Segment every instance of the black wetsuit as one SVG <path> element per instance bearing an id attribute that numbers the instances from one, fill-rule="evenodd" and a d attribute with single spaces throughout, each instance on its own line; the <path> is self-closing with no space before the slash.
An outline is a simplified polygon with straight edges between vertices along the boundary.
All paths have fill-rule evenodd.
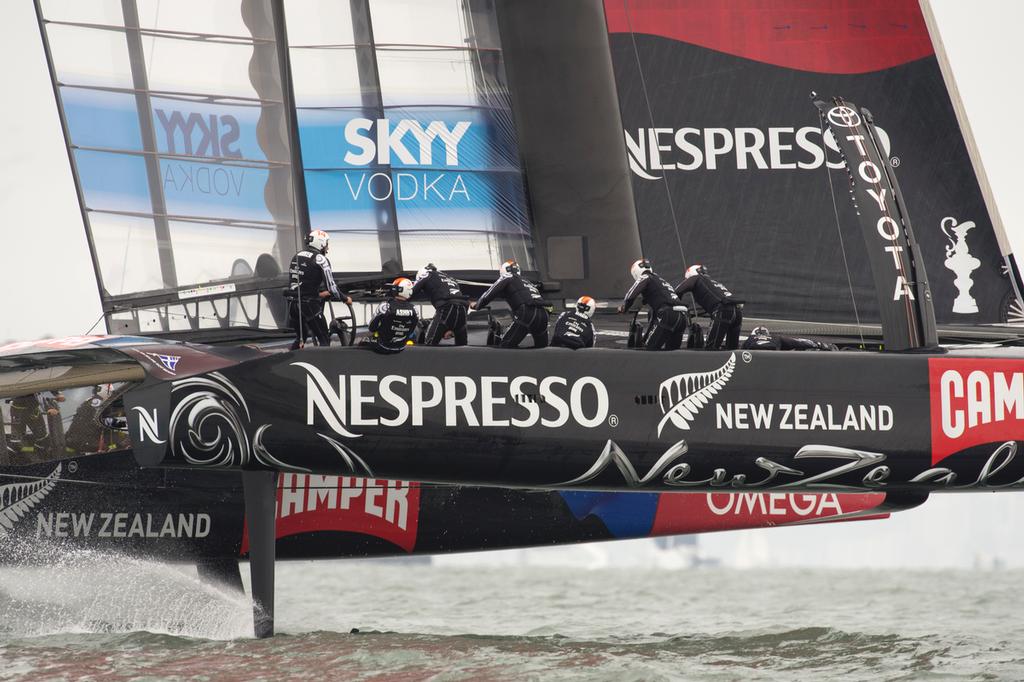
<path id="1" fill-rule="evenodd" d="M 682 302 L 668 282 L 653 272 L 642 274 L 627 293 L 622 305 L 623 310 L 628 310 L 638 296 L 651 310 L 651 323 L 652 327 L 645 344 L 646 350 L 674 350 L 680 348 L 686 327 L 687 318 L 683 311 L 673 309 L 683 307 Z"/>
<path id="2" fill-rule="evenodd" d="M 452 332 L 457 347 L 467 345 L 467 311 L 468 301 L 455 280 L 445 273 L 431 269 L 426 276 L 417 280 L 412 290 L 412 300 L 422 295 L 429 299 L 435 311 L 424 337 L 423 345 L 439 345 L 446 332 Z"/>
<path id="3" fill-rule="evenodd" d="M 502 338 L 500 348 L 517 348 L 527 334 L 532 336 L 535 348 L 545 348 L 548 344 L 548 315 L 543 298 L 534 284 L 516 275 L 499 278 L 479 299 L 476 307 L 481 310 L 497 297 L 504 298 L 512 313 L 512 321 Z"/>
<path id="4" fill-rule="evenodd" d="M 47 432 L 44 419 L 45 411 L 38 394 L 28 394 L 10 399 L 10 420 L 12 441 L 17 441 L 21 451 L 25 453 L 35 452 L 37 449 L 46 450 L 46 442 Z"/>
<path id="5" fill-rule="evenodd" d="M 562 312 L 556 321 L 551 344 L 553 346 L 577 349 L 594 347 L 595 333 L 593 324 L 590 318 L 575 310 Z"/>
<path id="6" fill-rule="evenodd" d="M 289 320 L 296 334 L 296 338 L 291 347 L 294 351 L 304 344 L 307 337 L 312 336 L 318 346 L 328 346 L 330 342 L 327 322 L 323 315 L 324 301 L 319 295 L 321 291 L 329 291 L 333 300 L 342 300 L 343 297 L 334 280 L 329 261 L 318 249 L 308 248 L 296 254 L 291 261 L 289 273 L 289 286 L 286 294 L 289 299 Z"/>
<path id="7" fill-rule="evenodd" d="M 676 289 L 676 294 L 680 297 L 688 293 L 692 294 L 698 305 L 706 311 L 711 318 L 711 325 L 707 337 L 705 347 L 712 350 L 723 348 L 730 350 L 738 348 L 740 331 L 742 322 L 742 314 L 733 295 L 725 286 L 705 274 L 697 274 L 686 279 Z"/>
<path id="8" fill-rule="evenodd" d="M 766 338 L 750 336 L 745 340 L 742 346 L 744 350 L 817 350 L 826 351 L 835 350 L 834 346 L 809 339 L 776 335 L 772 335 Z"/>
<path id="9" fill-rule="evenodd" d="M 407 301 L 402 301 L 395 298 L 390 298 L 379 306 L 368 327 L 371 336 L 364 340 L 365 344 L 372 346 L 377 351 L 388 353 L 397 353 L 404 349 L 408 340 L 412 340 L 418 324 L 418 317 L 414 306 Z"/>
<path id="10" fill-rule="evenodd" d="M 68 451 L 74 453 L 93 453 L 100 451 L 100 443 L 103 433 L 103 428 L 98 422 L 99 410 L 104 401 L 98 396 L 94 394 L 90 399 L 84 401 L 75 412 L 70 425 L 67 430 L 65 444 Z"/>

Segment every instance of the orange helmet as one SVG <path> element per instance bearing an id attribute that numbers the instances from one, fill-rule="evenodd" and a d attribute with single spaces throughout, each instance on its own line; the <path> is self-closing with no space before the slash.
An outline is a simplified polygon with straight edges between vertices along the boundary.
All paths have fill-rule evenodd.
<path id="1" fill-rule="evenodd" d="M 592 297 L 584 295 L 577 299 L 576 306 L 577 311 L 588 318 L 592 317 L 596 308 L 596 302 Z"/>
<path id="2" fill-rule="evenodd" d="M 392 284 L 395 288 L 395 297 L 400 300 L 407 300 L 412 296 L 413 284 L 408 278 L 400 277 L 393 280 Z"/>

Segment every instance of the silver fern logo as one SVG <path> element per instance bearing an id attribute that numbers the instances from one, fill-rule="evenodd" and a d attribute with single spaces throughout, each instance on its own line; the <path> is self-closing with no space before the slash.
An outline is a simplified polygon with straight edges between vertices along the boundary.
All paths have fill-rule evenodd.
<path id="1" fill-rule="evenodd" d="M 61 465 L 58 464 L 54 471 L 45 478 L 34 481 L 14 483 L 0 486 L 0 538 L 7 537 L 14 528 L 14 524 L 27 514 L 53 490 L 57 483 L 61 472 Z"/>
<path id="2" fill-rule="evenodd" d="M 689 430 L 692 421 L 700 410 L 722 389 L 732 376 L 736 365 L 736 357 L 734 352 L 721 367 L 712 371 L 681 374 L 663 381 L 659 389 L 659 403 L 664 415 L 658 425 L 659 438 L 667 422 L 682 430 Z"/>

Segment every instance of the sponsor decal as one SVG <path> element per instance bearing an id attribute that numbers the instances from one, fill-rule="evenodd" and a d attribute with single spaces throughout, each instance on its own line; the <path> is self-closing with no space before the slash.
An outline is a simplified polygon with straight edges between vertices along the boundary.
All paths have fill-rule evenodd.
<path id="1" fill-rule="evenodd" d="M 791 516 L 805 517 L 809 515 L 822 516 L 826 510 L 836 514 L 843 514 L 844 512 L 837 495 L 833 493 L 819 495 L 775 493 L 751 493 L 723 494 L 707 493 L 705 496 L 708 508 L 714 515 L 721 516 L 729 514 L 738 515 L 744 514 L 763 517 L 778 516 L 784 517 Z"/>
<path id="2" fill-rule="evenodd" d="M 241 128 L 237 117 L 229 114 L 220 115 L 155 107 L 154 118 L 164 136 L 162 153 L 173 156 L 198 157 L 206 159 L 241 159 L 242 155 L 239 144 Z M 242 195 L 246 170 L 240 167 L 199 164 L 163 158 L 161 168 L 164 190 L 168 192 L 238 197 Z"/>
<path id="3" fill-rule="evenodd" d="M 665 424 L 669 423 L 681 430 L 690 430 L 690 424 L 700 409 L 708 403 L 727 383 L 731 377 L 736 365 L 736 357 L 734 352 L 721 367 L 712 371 L 681 374 L 663 381 L 659 388 L 659 403 L 664 416 L 659 423 L 657 432 L 660 438 Z"/>
<path id="4" fill-rule="evenodd" d="M 853 129 L 855 119 L 858 125 L 862 122 L 859 116 L 854 119 L 850 114 L 851 107 L 841 105 L 830 108 L 826 114 L 831 126 L 833 120 L 841 120 L 839 127 L 851 129 L 846 131 L 838 130 L 844 141 L 853 146 L 843 154 L 846 168 L 851 184 L 851 196 L 856 212 L 860 215 L 862 207 L 852 190 L 856 186 L 863 190 L 871 200 L 863 205 L 873 208 L 877 205 L 876 235 L 882 240 L 883 250 L 891 256 L 895 274 L 892 301 L 897 302 L 903 299 L 916 300 L 908 278 L 907 257 L 901 244 L 903 227 L 893 215 L 900 215 L 888 205 L 896 199 L 886 194 L 891 190 L 882 183 L 886 172 L 870 157 L 869 146 L 873 147 L 866 132 L 860 133 Z M 888 153 L 883 149 L 883 156 Z"/>
<path id="5" fill-rule="evenodd" d="M 295 474 L 281 474 L 278 479 L 276 537 L 280 538 L 319 531 L 333 531 L 358 533 L 383 539 L 409 552 L 413 551 L 417 537 L 420 496 L 419 484 L 412 482 L 354 477 Z M 247 528 L 244 532 L 241 553 L 248 552 Z"/>
<path id="6" fill-rule="evenodd" d="M 861 125 L 862 120 L 858 112 L 851 107 L 843 105 L 834 107 L 828 112 L 827 117 L 830 123 L 836 126 L 848 128 L 855 128 Z"/>
<path id="7" fill-rule="evenodd" d="M 798 523 L 863 512 L 881 504 L 885 498 L 882 493 L 711 493 L 700 495 L 567 491 L 559 493 L 579 521 L 591 515 L 601 520 L 614 538 L 668 535 Z"/>
<path id="8" fill-rule="evenodd" d="M 957 452 L 979 445 L 1024 440 L 1024 360 L 930 358 L 929 365 L 930 404 L 933 464 Z"/>
<path id="9" fill-rule="evenodd" d="M 26 515 L 54 489 L 60 477 L 62 468 L 59 463 L 54 471 L 45 478 L 33 481 L 17 482 L 0 486 L 0 538 L 6 537 L 13 529 L 15 524 Z"/>
<path id="10" fill-rule="evenodd" d="M 159 438 L 159 420 L 156 407 L 149 411 L 140 406 L 136 406 L 131 409 L 137 416 L 137 431 L 138 435 L 137 442 L 141 444 L 148 441 L 157 444 L 162 444 L 166 443 L 166 439 Z"/>
<path id="11" fill-rule="evenodd" d="M 212 520 L 208 513 L 174 513 L 160 514 L 129 512 L 92 512 L 84 513 L 62 512 L 51 512 L 37 515 L 36 538 L 50 537 L 59 538 L 82 537 L 113 538 L 117 539 L 138 538 L 156 539 L 165 538 L 205 538 L 210 534 Z"/>
<path id="12" fill-rule="evenodd" d="M 754 459 L 752 469 L 740 463 L 739 470 L 730 470 L 723 467 L 715 468 L 711 476 L 702 479 L 694 478 L 691 462 L 681 461 L 689 451 L 686 441 L 679 441 L 666 450 L 644 476 L 639 476 L 630 458 L 614 441 L 608 440 L 602 452 L 588 470 L 574 479 L 554 483 L 549 487 L 562 488 L 584 484 L 597 478 L 613 464 L 627 485 L 632 488 L 643 487 L 653 482 L 677 488 L 698 488 L 705 487 L 743 489 L 770 487 L 777 488 L 828 488 L 838 486 L 837 480 L 855 472 L 866 470 L 860 482 L 864 487 L 875 488 L 885 486 L 891 473 L 891 468 L 884 464 L 886 454 L 827 445 L 804 445 L 792 457 L 794 465 L 800 465 L 799 460 L 838 460 L 842 463 L 818 474 L 808 476 L 804 471 L 789 467 L 762 456 Z"/>
<path id="13" fill-rule="evenodd" d="M 148 358 L 156 365 L 170 375 L 175 377 L 177 364 L 181 360 L 181 356 L 157 353 L 152 353 L 140 351 L 141 354 Z"/>
<path id="14" fill-rule="evenodd" d="M 945 267 L 955 274 L 954 285 L 958 292 L 952 306 L 952 312 L 958 314 L 973 314 L 979 312 L 977 301 L 969 294 L 974 282 L 970 274 L 981 266 L 981 260 L 971 255 L 966 239 L 967 232 L 977 226 L 973 221 L 967 221 L 960 223 L 954 217 L 944 217 L 941 222 L 940 227 L 948 242 L 945 250 L 946 258 L 944 262 Z"/>
<path id="15" fill-rule="evenodd" d="M 236 292 L 236 286 L 233 282 L 227 284 L 221 284 L 190 288 L 179 291 L 177 294 L 178 300 L 186 300 L 201 297 L 214 296 Z"/>
<path id="16" fill-rule="evenodd" d="M 173 155 L 198 156 L 237 159 L 243 158 L 238 146 L 240 135 L 239 119 L 232 115 L 219 115 L 154 108 L 155 117 L 164 135 L 167 153 Z"/>
<path id="17" fill-rule="evenodd" d="M 404 169 L 419 166 L 435 168 L 439 166 L 459 168 L 460 143 L 472 124 L 468 121 L 458 121 L 449 126 L 446 122 L 438 120 L 423 123 L 413 119 L 400 120 L 355 118 L 345 124 L 344 137 L 347 147 L 343 161 L 350 166 L 399 166 Z M 431 170 L 406 170 L 392 173 L 380 172 L 344 173 L 344 181 L 352 200 L 357 201 L 366 196 L 375 201 L 424 201 L 469 203 L 471 199 L 466 183 L 460 173 Z"/>
<path id="18" fill-rule="evenodd" d="M 735 128 L 719 127 L 655 127 L 624 131 L 629 164 L 633 173 L 641 178 L 651 180 L 661 179 L 663 171 L 714 171 L 726 168 L 737 170 L 815 170 L 827 163 L 828 167 L 837 170 L 844 167 L 843 161 L 826 162 L 826 148 L 838 154 L 840 150 L 831 130 L 826 130 L 823 138 L 821 129 L 813 126 L 798 127 L 739 127 Z M 885 156 L 891 154 L 891 142 L 887 132 L 876 126 L 876 131 Z"/>
<path id="19" fill-rule="evenodd" d="M 661 494 L 651 535 L 663 535 L 682 532 L 700 532 L 729 530 L 821 521 L 840 517 L 883 518 L 886 514 L 862 516 L 885 501 L 885 493 L 764 493 L 744 492 L 740 493 L 716 492 L 696 495 Z"/>
<path id="20" fill-rule="evenodd" d="M 892 406 L 886 405 L 842 405 L 799 403 L 729 403 L 716 405 L 716 428 L 734 430 L 768 429 L 806 431 L 891 431 L 894 423 Z"/>
<path id="21" fill-rule="evenodd" d="M 587 376 L 572 380 L 565 377 L 495 376 L 474 377 L 454 375 L 439 377 L 427 375 L 339 375 L 332 381 L 318 368 L 306 362 L 290 363 L 306 372 L 307 424 L 313 426 L 319 417 L 337 434 L 346 438 L 357 438 L 359 427 L 391 427 L 422 426 L 426 423 L 441 424 L 447 427 L 472 427 L 561 428 L 571 423 L 586 428 L 593 428 L 605 423 L 609 410 L 609 391 L 601 380 Z"/>

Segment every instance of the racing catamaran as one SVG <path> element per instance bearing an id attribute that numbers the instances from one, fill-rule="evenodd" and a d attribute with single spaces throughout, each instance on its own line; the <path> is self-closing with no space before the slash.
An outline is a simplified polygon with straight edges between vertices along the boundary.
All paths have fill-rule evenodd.
<path id="1" fill-rule="evenodd" d="M 846 346 L 885 352 L 783 353 L 741 351 L 642 353 L 625 350 L 625 326 L 599 317 L 604 347 L 585 351 L 413 347 L 390 357 L 352 346 L 286 351 L 281 264 L 312 225 L 346 237 L 341 283 L 369 290 L 433 248 L 464 266 L 453 269 L 470 288 L 498 261 L 514 254 L 557 297 L 625 290 L 621 254 L 641 252 L 626 155 L 606 154 L 624 143 L 602 4 L 499 3 L 496 13 L 463 2 L 451 17 L 471 46 L 408 43 L 385 4 L 354 1 L 330 22 L 273 0 L 243 1 L 240 14 L 214 12 L 202 33 L 184 10 L 158 21 L 143 3 L 123 0 L 118 12 L 36 3 L 106 313 L 108 335 L 0 347 L 0 398 L 22 399 L 26 419 L 8 415 L 0 497 L 4 561 L 32 560 L 32 546 L 49 537 L 197 563 L 203 572 L 238 583 L 237 556 L 250 557 L 256 634 L 272 635 L 274 559 L 454 551 L 872 517 L 921 504 L 933 491 L 1013 489 L 1024 485 L 1024 463 L 1015 456 L 1024 420 L 1024 353 L 1011 345 L 943 349 L 926 268 L 890 158 L 870 112 L 842 99 L 816 100 L 822 140 L 829 131 L 841 156 L 831 160 L 851 197 L 878 303 L 878 333 L 859 323 Z M 395 49 L 452 53 L 466 78 L 429 84 L 449 101 L 423 104 L 417 80 L 388 70 Z M 244 76 L 226 92 L 203 91 L 200 75 L 162 69 L 154 51 L 181 57 L 198 46 Z M 352 93 L 305 78 L 333 64 L 338 52 L 351 58 Z M 83 40 L 104 44 L 114 64 L 74 61 Z M 366 322 L 357 309 L 346 314 L 350 330 Z M 1006 334 L 960 329 L 959 337 Z"/>

